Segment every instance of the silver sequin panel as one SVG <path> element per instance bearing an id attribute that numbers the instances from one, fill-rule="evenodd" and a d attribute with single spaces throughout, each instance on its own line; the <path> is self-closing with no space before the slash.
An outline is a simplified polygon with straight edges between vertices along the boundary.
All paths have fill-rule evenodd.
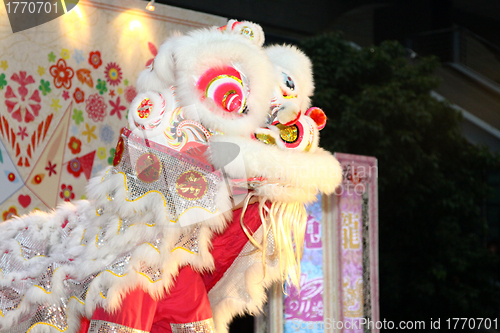
<path id="1" fill-rule="evenodd" d="M 37 281 L 35 285 L 45 290 L 46 293 L 50 293 L 52 290 L 52 280 L 54 272 L 61 266 L 68 263 L 69 262 L 62 262 L 60 263 L 56 262 L 51 264 L 50 264 L 40 277 L 37 278 Z"/>
<path id="2" fill-rule="evenodd" d="M 50 326 L 55 328 L 61 332 L 65 331 L 68 327 L 66 316 L 67 302 L 61 298 L 59 304 L 44 303 L 34 307 L 33 311 L 24 315 L 21 321 L 21 323 L 8 329 L 0 330 L 0 333 L 25 333 L 38 324 L 42 324 L 46 326 Z"/>
<path id="3" fill-rule="evenodd" d="M 16 235 L 15 239 L 19 244 L 21 248 L 23 258 L 28 260 L 36 256 L 44 256 L 47 251 L 47 243 L 45 239 L 39 240 L 40 239 L 35 239 L 29 235 L 29 230 L 25 229 Z"/>
<path id="4" fill-rule="evenodd" d="M 184 154 L 184 159 L 172 156 L 176 154 L 180 155 L 177 151 L 171 150 L 173 155 L 164 152 L 153 148 L 144 146 L 130 139 L 126 136 L 122 134 L 125 148 L 120 163 L 116 167 L 112 168 L 108 174 L 115 174 L 122 171 L 125 174 L 127 183 L 127 199 L 133 201 L 139 199 L 147 193 L 153 191 L 161 193 L 165 201 L 165 206 L 167 213 L 171 217 L 173 221 L 177 221 L 182 214 L 191 208 L 196 207 L 200 207 L 212 213 L 216 213 L 217 209 L 215 202 L 218 184 L 222 181 L 217 174 L 211 171 L 209 165 L 198 164 L 191 158 Z M 207 188 L 205 194 L 201 198 L 194 200 L 188 200 L 177 194 L 176 184 L 179 177 L 184 173 L 189 171 L 195 171 L 199 172 L 204 176 Z M 151 183 L 146 183 L 142 181 L 137 177 L 135 167 L 137 161 L 144 153 L 150 153 L 155 155 L 161 163 L 161 173 L 158 180 Z M 150 145 L 155 145 L 151 141 Z"/>
<path id="5" fill-rule="evenodd" d="M 19 324 L 6 330 L 0 330 L 0 333 L 18 333 L 25 332 L 34 325 L 41 324 L 51 326 L 63 332 L 67 327 L 66 317 L 67 311 L 67 304 L 71 298 L 76 298 L 79 302 L 84 303 L 86 299 L 88 289 L 93 280 L 98 276 L 100 272 L 86 276 L 83 280 L 77 280 L 69 278 L 63 281 L 66 297 L 61 299 L 57 304 L 50 304 L 46 303 L 38 305 L 32 304 L 31 309 L 22 316 Z M 9 287 L 0 287 L 0 311 L 5 315 L 9 312 L 17 309 L 23 300 L 24 296 L 29 289 L 35 285 L 50 293 L 52 286 L 53 275 L 58 267 L 69 263 L 65 262 L 50 264 L 42 275 L 35 279 L 30 279 L 22 280 Z M 131 255 L 127 253 L 120 256 L 113 262 L 105 267 L 103 271 L 108 271 L 117 276 L 122 276 L 126 274 L 126 269 L 130 261 Z M 104 290 L 103 296 L 106 297 L 107 292 Z M 149 271 L 148 267 L 144 268 Z"/>
<path id="6" fill-rule="evenodd" d="M 212 318 L 205 320 L 196 322 L 179 324 L 171 324 L 172 333 L 216 333 Z"/>
<path id="7" fill-rule="evenodd" d="M 9 253 L 3 253 L 1 257 L 0 258 L 0 274 L 2 278 L 6 278 L 6 276 L 12 272 L 22 271 L 24 268 L 24 266 L 22 262 L 14 256 L 12 252 L 7 252 Z"/>
<path id="8" fill-rule="evenodd" d="M 26 279 L 13 283 L 13 285 L 8 287 L 0 287 L 0 309 L 4 315 L 9 311 L 12 311 L 17 309 L 22 301 L 25 293 L 29 288 L 33 286 L 35 282 L 34 279 Z"/>
<path id="9" fill-rule="evenodd" d="M 162 273 L 162 269 L 156 269 L 150 266 L 143 262 L 141 262 L 140 266 L 140 270 L 139 272 L 148 277 L 149 280 L 153 283 L 157 282 L 157 281 L 161 280 Z"/>
<path id="10" fill-rule="evenodd" d="M 181 248 L 188 251 L 192 253 L 199 254 L 199 236 L 201 228 L 201 223 L 197 223 L 199 224 L 196 224 L 192 231 L 186 234 L 182 234 L 179 239 L 174 245 L 174 249 L 179 248 Z"/>
<path id="11" fill-rule="evenodd" d="M 148 333 L 148 332 L 136 329 L 118 324 L 101 320 L 91 320 L 89 329 L 87 333 Z"/>

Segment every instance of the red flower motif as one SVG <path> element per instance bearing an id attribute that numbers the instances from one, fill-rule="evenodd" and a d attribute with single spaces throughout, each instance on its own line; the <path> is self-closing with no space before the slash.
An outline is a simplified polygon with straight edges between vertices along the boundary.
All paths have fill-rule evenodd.
<path id="1" fill-rule="evenodd" d="M 50 73 L 54 78 L 54 84 L 57 89 L 63 87 L 67 89 L 71 88 L 72 83 L 71 81 L 74 75 L 74 70 L 67 65 L 64 59 L 59 59 L 56 65 L 50 66 Z"/>
<path id="2" fill-rule="evenodd" d="M 28 77 L 25 71 L 20 71 L 19 74 L 16 73 L 11 76 L 11 79 L 19 84 L 17 95 L 11 86 L 7 86 L 5 94 L 5 105 L 7 106 L 7 110 L 13 118 L 20 122 L 23 122 L 23 113 L 24 115 L 24 121 L 28 123 L 34 120 L 38 115 L 41 108 L 40 103 L 41 101 L 39 91 L 35 88 L 31 95 L 27 86 L 28 85 L 36 82 L 30 74 Z"/>
<path id="3" fill-rule="evenodd" d="M 25 140 L 23 139 L 29 135 L 26 133 L 27 127 L 23 127 L 19 126 L 19 132 L 16 134 L 21 137 L 21 140 Z"/>
<path id="4" fill-rule="evenodd" d="M 88 61 L 90 65 L 91 65 L 96 69 L 98 69 L 102 64 L 101 55 L 100 51 L 96 51 L 94 52 L 90 52 Z"/>
<path id="5" fill-rule="evenodd" d="M 69 201 L 75 198 L 75 194 L 73 193 L 73 189 L 71 185 L 67 185 L 63 184 L 61 186 L 60 198 L 64 199 L 64 201 Z"/>
<path id="6" fill-rule="evenodd" d="M 102 121 L 103 119 L 106 115 L 106 111 L 107 105 L 106 105 L 103 97 L 102 97 L 97 93 L 89 96 L 86 102 L 86 111 L 91 119 L 95 121 L 95 122 Z"/>
<path id="7" fill-rule="evenodd" d="M 8 210 L 4 211 L 2 214 L 3 221 L 5 221 L 14 217 L 14 216 L 18 216 L 18 214 L 17 210 L 15 206 L 10 206 Z"/>
<path id="8" fill-rule="evenodd" d="M 77 158 L 75 158 L 68 163 L 67 168 L 68 172 L 74 176 L 74 177 L 78 178 L 83 171 L 80 160 Z"/>
<path id="9" fill-rule="evenodd" d="M 35 82 L 32 76 L 31 75 L 27 76 L 27 74 L 25 71 L 21 71 L 20 70 L 19 75 L 15 73 L 11 77 L 12 80 L 17 82 L 20 86 L 24 87 L 27 85 Z M 28 94 L 27 93 L 27 89 L 26 92 L 24 95 Z M 22 95 L 23 95 L 21 92 L 19 93 Z"/>
<path id="10" fill-rule="evenodd" d="M 126 86 L 124 93 L 126 101 L 130 104 L 136 96 L 137 94 L 136 88 L 133 86 L 128 86 L 127 88 Z"/>
<path id="11" fill-rule="evenodd" d="M 62 95 L 62 96 L 64 99 L 65 100 L 69 99 L 69 95 L 68 91 L 65 90 Z"/>
<path id="12" fill-rule="evenodd" d="M 122 74 L 121 69 L 116 63 L 113 62 L 109 62 L 111 63 L 108 63 L 105 69 L 105 77 L 107 81 L 110 85 L 115 86 L 119 84 L 121 82 L 122 78 Z"/>
<path id="13" fill-rule="evenodd" d="M 109 94 L 112 98 L 113 96 L 114 98 L 115 94 L 114 90 L 110 90 Z"/>
<path id="14" fill-rule="evenodd" d="M 120 120 L 121 118 L 121 111 L 126 110 L 126 107 L 122 105 L 120 105 L 120 97 L 117 97 L 117 98 L 116 102 L 110 101 L 109 100 L 109 104 L 114 108 L 110 111 L 110 116 L 116 113 L 117 116 Z"/>
<path id="15" fill-rule="evenodd" d="M 69 149 L 71 150 L 72 154 L 78 154 L 81 150 L 81 141 L 75 137 L 73 135 L 70 139 L 70 141 L 68 144 Z"/>
<path id="16" fill-rule="evenodd" d="M 80 88 L 76 88 L 76 89 L 73 95 L 74 99 L 77 104 L 83 102 L 84 100 L 84 93 Z"/>
<path id="17" fill-rule="evenodd" d="M 45 169 L 46 170 L 49 172 L 49 178 L 52 174 L 57 174 L 56 170 L 55 169 L 57 165 L 58 164 L 52 164 L 49 160 L 48 165 Z"/>

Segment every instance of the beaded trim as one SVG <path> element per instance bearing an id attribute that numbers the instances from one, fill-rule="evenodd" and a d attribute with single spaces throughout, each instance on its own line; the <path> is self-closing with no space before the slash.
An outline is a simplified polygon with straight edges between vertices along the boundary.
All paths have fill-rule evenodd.
<path id="1" fill-rule="evenodd" d="M 118 324 L 105 321 L 101 320 L 92 320 L 89 328 L 88 333 L 106 333 L 110 332 L 111 333 L 149 333 L 146 331 L 144 331 L 125 326 Z"/>
<path id="2" fill-rule="evenodd" d="M 214 319 L 210 318 L 205 320 L 196 322 L 189 323 L 175 324 L 171 324 L 172 333 L 215 333 L 215 329 L 213 321 Z"/>

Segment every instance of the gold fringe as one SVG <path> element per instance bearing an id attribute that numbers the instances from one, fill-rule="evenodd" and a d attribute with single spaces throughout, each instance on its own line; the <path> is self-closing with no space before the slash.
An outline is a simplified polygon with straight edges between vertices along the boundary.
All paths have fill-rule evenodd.
<path id="1" fill-rule="evenodd" d="M 250 192 L 245 199 L 240 219 L 240 223 L 245 233 L 253 245 L 262 252 L 262 263 L 265 276 L 266 259 L 278 259 L 283 282 L 288 282 L 300 290 L 300 261 L 302 257 L 305 232 L 307 221 L 307 214 L 303 203 L 296 202 L 292 203 L 280 202 L 273 202 L 269 208 L 266 204 L 267 199 L 259 196 L 259 213 L 263 230 L 262 242 L 260 244 L 244 223 L 244 216 L 251 199 L 255 195 Z M 272 235 L 275 244 L 273 253 L 267 256 L 269 231 Z"/>

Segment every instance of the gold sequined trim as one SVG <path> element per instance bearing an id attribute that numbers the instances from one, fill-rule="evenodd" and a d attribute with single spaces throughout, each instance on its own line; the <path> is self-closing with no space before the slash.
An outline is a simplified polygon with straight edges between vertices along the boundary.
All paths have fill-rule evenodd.
<path id="1" fill-rule="evenodd" d="M 259 141 L 266 143 L 264 144 L 276 145 L 276 140 L 271 135 L 262 133 L 258 133 L 257 132 L 256 137 Z"/>
<path id="2" fill-rule="evenodd" d="M 280 136 L 285 142 L 292 143 L 298 140 L 299 133 L 298 129 L 296 125 L 287 126 L 282 124 L 278 124 L 276 125 L 280 130 Z"/>

